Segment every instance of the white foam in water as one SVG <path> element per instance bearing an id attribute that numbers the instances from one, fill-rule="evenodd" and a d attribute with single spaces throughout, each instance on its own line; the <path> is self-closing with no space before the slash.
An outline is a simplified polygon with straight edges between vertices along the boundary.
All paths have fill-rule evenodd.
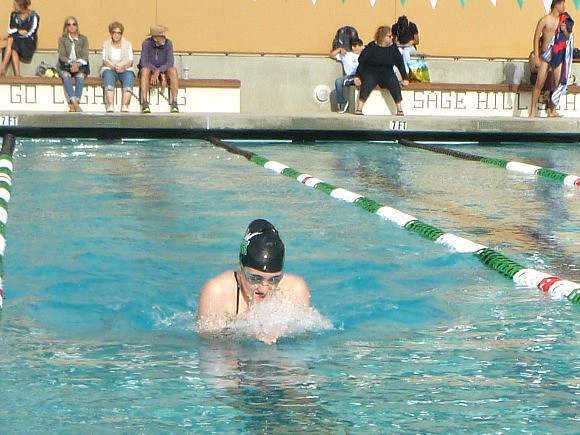
<path id="1" fill-rule="evenodd" d="M 196 314 L 192 311 L 175 313 L 168 317 L 158 311 L 157 323 L 165 326 L 182 327 L 188 330 L 193 330 L 199 333 L 204 332 L 217 336 L 221 335 L 234 338 L 264 338 L 273 337 L 277 338 L 297 336 L 309 332 L 335 329 L 332 322 L 320 314 L 314 307 L 294 307 L 284 306 L 274 299 L 270 299 L 255 304 L 246 317 L 234 320 L 227 326 L 227 331 L 219 330 L 214 331 L 204 326 L 203 332 L 196 323 Z"/>
<path id="2" fill-rule="evenodd" d="M 246 317 L 235 321 L 229 327 L 230 332 L 237 336 L 246 337 L 263 337 L 267 339 L 272 337 L 277 338 L 300 335 L 308 332 L 334 329 L 332 323 L 318 312 L 314 307 L 290 307 L 281 305 L 274 299 L 258 302 L 252 308 Z"/>

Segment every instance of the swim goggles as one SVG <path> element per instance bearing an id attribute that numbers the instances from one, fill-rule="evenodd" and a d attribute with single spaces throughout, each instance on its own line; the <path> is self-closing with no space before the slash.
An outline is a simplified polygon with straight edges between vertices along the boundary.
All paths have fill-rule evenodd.
<path id="1" fill-rule="evenodd" d="M 283 272 L 278 275 L 267 278 L 257 274 L 253 274 L 247 271 L 243 265 L 241 267 L 246 279 L 249 283 L 253 285 L 266 284 L 277 286 L 281 281 L 284 276 Z"/>

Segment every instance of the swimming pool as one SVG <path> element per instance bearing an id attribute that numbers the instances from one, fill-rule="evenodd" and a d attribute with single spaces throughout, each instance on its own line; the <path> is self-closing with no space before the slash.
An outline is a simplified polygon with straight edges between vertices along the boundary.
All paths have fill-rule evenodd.
<path id="1" fill-rule="evenodd" d="M 9 215 L 4 283 L 6 299 L 0 322 L 1 416 L 3 431 L 46 432 L 116 431 L 143 432 L 359 432 L 572 432 L 580 419 L 578 400 L 580 396 L 579 307 L 563 299 L 552 300 L 537 290 L 519 287 L 468 255 L 455 253 L 357 208 L 200 141 L 167 141 L 18 140 Z M 575 189 L 547 180 L 386 143 L 239 143 L 244 148 L 421 218 L 425 222 L 491 247 L 521 264 L 580 281 L 580 193 Z M 196 335 L 194 315 L 200 288 L 207 279 L 236 264 L 238 246 L 247 223 L 257 217 L 269 218 L 279 229 L 287 246 L 287 270 L 302 275 L 310 286 L 313 306 L 333 325 L 279 340 L 275 347 L 245 339 L 204 340 Z M 451 145 L 454 149 L 536 164 L 570 173 L 580 173 L 577 145 L 537 144 Z"/>

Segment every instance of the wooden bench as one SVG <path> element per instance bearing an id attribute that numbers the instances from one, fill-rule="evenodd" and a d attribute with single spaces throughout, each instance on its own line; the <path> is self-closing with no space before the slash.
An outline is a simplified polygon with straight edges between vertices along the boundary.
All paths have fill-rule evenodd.
<path id="1" fill-rule="evenodd" d="M 402 87 L 403 103 L 403 110 L 406 115 L 414 115 L 482 116 L 527 117 L 531 101 L 531 94 L 533 86 L 529 84 L 481 84 L 411 83 L 406 87 Z M 388 91 L 377 87 L 368 98 L 363 108 L 363 114 L 368 115 L 393 115 L 397 112 L 395 105 Z M 578 116 L 580 107 L 580 86 L 571 84 L 568 88 L 568 93 L 561 98 L 558 111 L 565 116 L 574 117 Z M 352 87 L 348 87 L 349 111 L 354 112 L 359 93 Z M 545 110 L 546 96 L 541 95 L 538 116 L 546 116 Z"/>
<path id="2" fill-rule="evenodd" d="M 2 76 L 0 80 L 0 98 L 3 102 L 2 106 L 3 110 L 26 111 L 68 111 L 61 79 L 57 77 L 24 77 Z M 180 79 L 179 84 L 178 104 L 181 112 L 187 113 L 200 112 L 215 112 L 240 113 L 240 103 L 241 81 L 236 79 Z M 95 112 L 105 112 L 103 82 L 102 78 L 89 76 L 85 80 L 84 90 L 81 105 L 84 111 Z M 158 87 L 152 87 L 150 91 L 150 103 L 152 112 L 168 112 L 168 89 L 162 89 Z M 136 82 L 130 107 L 130 112 L 140 112 L 138 81 Z M 120 83 L 117 83 L 116 97 L 118 110 L 122 91 Z"/>

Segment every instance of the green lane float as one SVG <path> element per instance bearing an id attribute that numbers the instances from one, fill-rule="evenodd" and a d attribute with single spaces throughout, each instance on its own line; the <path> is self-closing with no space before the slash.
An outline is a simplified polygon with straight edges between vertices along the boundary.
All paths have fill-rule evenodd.
<path id="1" fill-rule="evenodd" d="M 3 138 L 3 142 L 0 154 L 0 310 L 3 306 L 4 297 L 3 292 L 3 278 L 4 274 L 3 265 L 3 261 L 6 244 L 5 231 L 8 216 L 7 207 L 11 196 L 12 176 L 13 166 L 12 161 L 15 144 L 15 136 L 11 134 L 6 134 Z"/>
<path id="2" fill-rule="evenodd" d="M 580 177 L 575 175 L 566 174 L 552 169 L 544 168 L 534 165 L 514 161 L 510 161 L 498 158 L 486 157 L 470 154 L 433 145 L 421 144 L 405 139 L 401 139 L 397 142 L 403 146 L 422 149 L 463 159 L 466 160 L 475 161 L 501 167 L 511 171 L 517 172 L 530 175 L 536 175 L 562 183 L 567 186 L 571 186 L 580 187 Z"/>
<path id="3" fill-rule="evenodd" d="M 223 148 L 234 154 L 242 156 L 254 163 L 265 168 L 294 179 L 307 186 L 321 191 L 334 198 L 357 205 L 365 210 L 406 229 L 416 233 L 427 239 L 446 246 L 459 253 L 471 253 L 485 266 L 511 279 L 517 284 L 531 288 L 535 288 L 545 292 L 556 299 L 565 297 L 573 303 L 580 303 L 580 284 L 552 275 L 522 266 L 490 248 L 476 243 L 469 240 L 443 231 L 397 209 L 382 205 L 375 201 L 353 192 L 332 185 L 311 175 L 302 173 L 281 163 L 269 160 L 265 158 L 223 142 L 216 138 L 212 137 L 208 140 L 216 146 Z"/>

